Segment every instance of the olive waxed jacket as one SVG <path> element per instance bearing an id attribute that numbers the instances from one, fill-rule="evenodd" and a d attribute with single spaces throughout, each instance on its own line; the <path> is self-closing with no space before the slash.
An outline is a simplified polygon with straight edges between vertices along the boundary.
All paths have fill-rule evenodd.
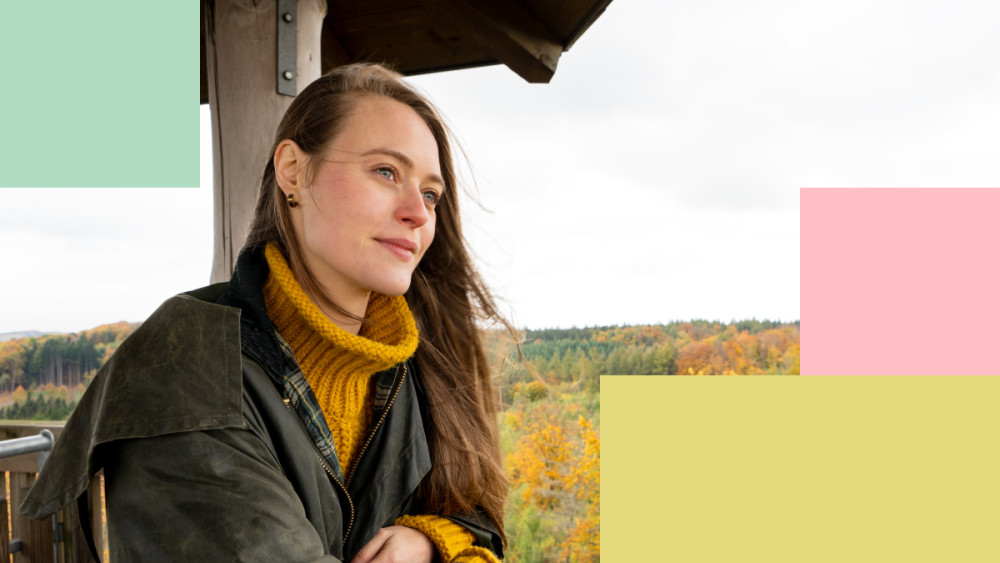
<path id="1" fill-rule="evenodd" d="M 91 476 L 104 468 L 111 561 L 348 561 L 382 527 L 392 525 L 400 515 L 422 513 L 413 496 L 417 486 L 432 466 L 425 434 L 426 401 L 411 360 L 378 374 L 376 401 L 365 447 L 346 484 L 339 469 L 321 454 L 298 409 L 288 399 L 287 376 L 301 375 L 288 349 L 267 317 L 261 290 L 268 271 L 259 246 L 241 254 L 233 280 L 169 299 L 129 337 L 96 376 L 65 427 L 41 474 L 20 508 L 34 518 L 44 518 L 85 493 Z M 472 532 L 477 543 L 502 556 L 500 537 L 489 520 L 480 514 L 446 515 Z"/>

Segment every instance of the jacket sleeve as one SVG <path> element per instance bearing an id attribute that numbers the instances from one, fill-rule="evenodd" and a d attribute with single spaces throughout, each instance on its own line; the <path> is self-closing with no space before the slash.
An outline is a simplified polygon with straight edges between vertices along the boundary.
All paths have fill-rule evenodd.
<path id="1" fill-rule="evenodd" d="M 339 560 L 328 554 L 316 530 L 307 518 L 301 502 L 269 450 L 253 432 L 239 428 L 179 433 L 114 442 L 104 446 L 106 498 L 112 561 L 255 561 L 334 562 Z"/>
<path id="2" fill-rule="evenodd" d="M 426 535 L 436 547 L 442 562 L 447 563 L 457 563 L 461 562 L 476 563 L 499 563 L 497 555 L 486 549 L 474 545 L 475 537 L 465 527 L 446 518 L 432 515 L 408 516 L 398 518 L 395 524 L 415 529 Z"/>
<path id="3" fill-rule="evenodd" d="M 473 513 L 447 514 L 446 518 L 462 526 L 472 534 L 475 539 L 475 545 L 488 549 L 494 553 L 498 559 L 503 559 L 504 555 L 504 545 L 500 535 L 490 519 L 480 509 Z"/>

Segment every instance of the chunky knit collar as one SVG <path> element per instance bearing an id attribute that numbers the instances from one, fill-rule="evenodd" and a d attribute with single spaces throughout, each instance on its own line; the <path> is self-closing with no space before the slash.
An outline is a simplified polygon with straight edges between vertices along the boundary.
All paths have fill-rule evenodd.
<path id="1" fill-rule="evenodd" d="M 304 363 L 324 373 L 375 374 L 409 358 L 417 349 L 418 335 L 414 319 L 403 296 L 386 296 L 372 292 L 360 335 L 354 335 L 338 327 L 309 298 L 295 279 L 283 255 L 274 243 L 267 243 L 265 256 L 271 272 L 263 287 L 269 316 L 279 332 L 292 348 L 300 365 Z"/>

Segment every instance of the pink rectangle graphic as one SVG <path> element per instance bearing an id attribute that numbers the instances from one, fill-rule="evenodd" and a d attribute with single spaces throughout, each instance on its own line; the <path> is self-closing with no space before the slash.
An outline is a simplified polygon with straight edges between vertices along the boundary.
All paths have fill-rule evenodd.
<path id="1" fill-rule="evenodd" d="M 801 374 L 805 375 L 1000 375 L 1000 188 L 801 188 L 800 193 Z"/>

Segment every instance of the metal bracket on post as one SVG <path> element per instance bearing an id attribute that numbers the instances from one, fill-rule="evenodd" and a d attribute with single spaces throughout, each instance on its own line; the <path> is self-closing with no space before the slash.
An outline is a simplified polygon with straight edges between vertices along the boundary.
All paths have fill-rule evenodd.
<path id="1" fill-rule="evenodd" d="M 295 97 L 297 93 L 296 76 L 297 36 L 297 0 L 277 0 L 277 90 L 278 94 Z"/>

